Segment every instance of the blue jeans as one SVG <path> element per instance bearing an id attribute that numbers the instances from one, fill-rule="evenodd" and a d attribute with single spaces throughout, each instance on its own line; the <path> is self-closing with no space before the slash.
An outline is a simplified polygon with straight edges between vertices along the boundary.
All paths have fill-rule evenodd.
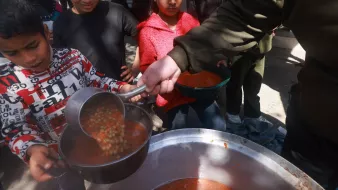
<path id="1" fill-rule="evenodd" d="M 225 131 L 226 127 L 225 121 L 223 117 L 217 104 L 212 100 L 207 101 L 205 100 L 200 100 L 189 104 L 185 104 L 172 109 L 167 112 L 168 118 L 168 128 L 171 130 L 175 129 L 188 128 L 194 128 L 201 127 L 205 128 L 218 130 Z M 189 108 L 192 108 L 196 113 L 199 121 L 194 120 L 194 122 L 188 122 L 188 118 Z"/>

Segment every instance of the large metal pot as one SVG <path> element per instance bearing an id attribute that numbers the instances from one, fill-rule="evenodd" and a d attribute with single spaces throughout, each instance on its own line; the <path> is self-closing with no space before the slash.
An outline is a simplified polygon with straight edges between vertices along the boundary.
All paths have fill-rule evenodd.
<path id="1" fill-rule="evenodd" d="M 295 189 L 310 190 L 323 189 L 313 180 L 309 176 L 281 157 L 261 146 L 238 136 L 222 132 L 205 129 L 182 129 L 180 130 L 172 131 L 153 136 L 147 158 L 141 168 L 131 176 L 110 186 L 109 190 L 152 190 L 160 185 L 176 179 L 187 178 L 203 178 L 217 181 L 227 185 L 235 190 L 289 190 Z"/>
<path id="2" fill-rule="evenodd" d="M 68 155 L 73 148 L 74 142 L 74 138 L 79 135 L 86 135 L 75 130 L 70 126 L 66 128 L 60 138 L 59 145 L 59 152 L 73 170 L 78 171 L 81 176 L 88 181 L 100 184 L 107 184 L 115 182 L 123 179 L 127 177 L 133 173 L 141 166 L 145 159 L 147 155 L 149 146 L 149 141 L 151 136 L 153 124 L 151 118 L 147 112 L 143 109 L 137 106 L 129 104 L 125 104 L 126 114 L 125 119 L 131 121 L 139 122 L 142 126 L 146 128 L 148 132 L 148 138 L 141 147 L 127 156 L 122 158 L 118 160 L 107 163 L 98 165 L 87 165 L 75 163 L 68 159 Z"/>

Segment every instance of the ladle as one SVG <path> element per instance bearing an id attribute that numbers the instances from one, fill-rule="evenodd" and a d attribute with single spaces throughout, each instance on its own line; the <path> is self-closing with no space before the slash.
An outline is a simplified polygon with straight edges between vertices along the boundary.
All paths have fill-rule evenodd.
<path id="1" fill-rule="evenodd" d="M 125 118 L 125 109 L 124 102 L 132 97 L 140 94 L 144 92 L 147 86 L 144 85 L 134 89 L 129 92 L 120 94 L 115 93 L 107 92 L 102 89 L 93 87 L 89 87 L 81 89 L 74 93 L 69 99 L 66 105 L 65 110 L 65 116 L 68 124 L 74 129 L 78 131 L 81 131 L 91 138 L 91 135 L 86 132 L 82 127 L 80 118 L 81 116 L 81 112 L 85 105 L 86 104 L 92 101 L 102 101 L 107 98 L 111 99 L 115 103 L 116 107 L 123 115 Z"/>

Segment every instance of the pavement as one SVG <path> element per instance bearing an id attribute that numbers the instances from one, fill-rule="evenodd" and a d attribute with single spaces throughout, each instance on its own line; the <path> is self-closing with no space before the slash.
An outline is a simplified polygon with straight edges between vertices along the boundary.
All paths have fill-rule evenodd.
<path id="1" fill-rule="evenodd" d="M 261 90 L 259 94 L 261 98 L 261 109 L 265 117 L 269 120 L 276 126 L 284 126 L 285 118 L 285 112 L 287 108 L 288 100 L 288 92 L 291 85 L 297 82 L 297 73 L 300 69 L 305 56 L 305 52 L 298 43 L 292 36 L 292 34 L 284 35 L 278 35 L 278 32 L 274 40 L 274 46 L 271 52 L 267 54 L 265 73 Z M 0 177 L 5 190 L 58 190 L 57 185 L 55 181 L 51 181 L 43 183 L 38 183 L 32 179 L 26 165 L 9 151 L 7 147 L 1 148 L 0 165 L 0 174 L 3 173 L 3 177 Z M 128 42 L 126 46 L 127 50 L 127 60 L 133 60 L 133 53 L 136 49 L 133 43 Z M 86 182 L 86 187 L 91 190 L 101 190 L 108 189 L 108 185 L 97 185 Z"/>

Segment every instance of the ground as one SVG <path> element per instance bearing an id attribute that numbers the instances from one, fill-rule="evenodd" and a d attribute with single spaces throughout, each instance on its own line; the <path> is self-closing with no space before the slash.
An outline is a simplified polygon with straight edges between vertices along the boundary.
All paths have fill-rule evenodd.
<path id="1" fill-rule="evenodd" d="M 267 54 L 267 60 L 265 74 L 262 87 L 260 92 L 261 102 L 261 109 L 265 117 L 275 124 L 275 126 L 284 126 L 285 116 L 285 112 L 287 108 L 288 100 L 288 92 L 292 84 L 296 83 L 297 79 L 296 77 L 305 56 L 305 53 L 294 38 L 286 32 L 277 33 L 278 36 L 274 39 L 274 46 L 271 52 Z M 45 183 L 37 183 L 30 176 L 26 166 L 15 156 L 10 153 L 7 148 L 1 148 L 0 167 L 0 173 L 3 172 L 3 176 L 1 180 L 6 190 L 57 190 L 57 185 L 54 181 Z M 132 60 L 132 55 L 135 50 L 135 46 L 127 43 L 127 56 L 127 60 Z M 92 190 L 100 190 L 106 189 L 107 186 L 100 186 L 87 184 L 88 188 Z"/>

